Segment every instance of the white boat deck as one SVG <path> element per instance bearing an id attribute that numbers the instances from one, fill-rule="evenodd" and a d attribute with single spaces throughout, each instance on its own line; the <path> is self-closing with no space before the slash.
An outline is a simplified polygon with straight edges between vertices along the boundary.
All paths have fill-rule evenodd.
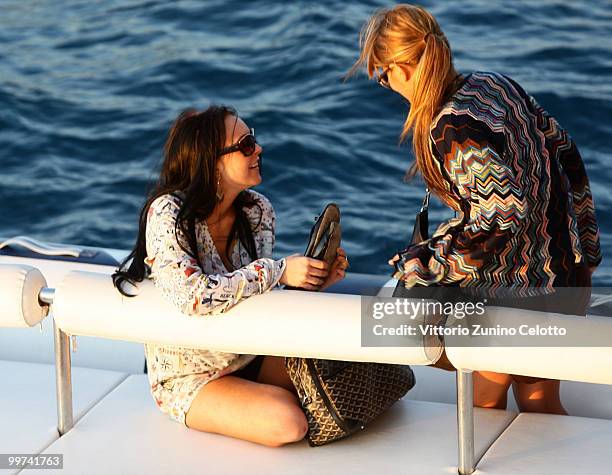
<path id="1" fill-rule="evenodd" d="M 457 419 L 455 374 L 417 364 L 413 366 L 417 381 L 415 388 L 378 420 L 356 435 L 328 446 L 313 448 L 302 442 L 279 448 L 270 448 L 218 435 L 193 431 L 171 420 L 156 407 L 149 393 L 147 377 L 143 373 L 144 358 L 141 344 L 101 338 L 79 337 L 72 370 L 74 426 L 60 438 L 57 428 L 56 391 L 52 316 L 43 321 L 43 333 L 36 328 L 0 329 L 0 422 L 0 453 L 64 454 L 64 474 L 164 474 L 168 473 L 245 474 L 398 474 L 457 474 Z M 612 385 L 564 381 L 561 387 L 562 401 L 572 416 L 518 414 L 511 393 L 508 410 L 474 409 L 475 429 L 474 450 L 477 474 L 543 474 L 610 473 L 612 456 Z M 36 263 L 45 275 L 49 286 L 57 286 L 63 275 L 51 261 Z M 0 473 L 18 473 L 18 470 L 0 470 Z M 0 256 L 0 264 L 8 261 Z"/>
<path id="2" fill-rule="evenodd" d="M 41 453 L 59 439 L 57 428 L 57 407 L 55 397 L 55 369 L 53 365 L 0 360 L 0 374 L 2 378 L 0 399 L 0 453 L 9 454 Z M 77 424 L 84 415 L 91 413 L 92 409 L 120 385 L 129 375 L 125 373 L 97 369 L 73 367 L 74 395 L 73 399 L 75 420 Z M 8 471 L 9 474 L 17 471 Z"/>
<path id="3" fill-rule="evenodd" d="M 150 395 L 146 375 L 74 367 L 72 374 L 74 389 L 75 427 L 62 437 L 58 435 L 55 395 L 55 374 L 53 365 L 0 361 L 0 371 L 4 378 L 0 412 L 0 445 L 3 453 L 64 454 L 64 474 L 142 473 L 153 474 L 179 473 L 236 474 L 365 474 L 374 471 L 389 474 L 456 474 L 457 450 L 454 374 L 426 367 L 413 366 L 418 383 L 414 390 L 366 430 L 350 438 L 325 447 L 311 448 L 304 442 L 280 448 L 269 448 L 223 436 L 192 431 L 171 420 L 156 407 Z M 514 410 L 475 409 L 475 453 L 478 463 L 476 473 L 508 474 L 512 473 L 543 474 L 608 473 L 612 458 L 609 449 L 612 438 L 612 421 L 595 417 L 592 402 L 610 406 L 612 386 L 564 382 L 563 399 L 568 409 L 582 400 L 581 410 L 593 417 L 568 417 L 537 414 L 519 414 Z M 29 468 L 26 473 L 37 473 Z"/>
<path id="4" fill-rule="evenodd" d="M 454 431 L 456 414 L 454 405 L 430 402 L 403 400 L 367 429 L 353 437 L 324 447 L 310 448 L 305 441 L 280 448 L 269 448 L 252 443 L 217 435 L 192 431 L 170 420 L 157 409 L 149 396 L 146 377 L 133 375 L 120 385 L 78 423 L 72 430 L 49 446 L 44 453 L 64 453 L 64 470 L 71 473 L 107 474 L 116 472 L 120 466 L 126 473 L 243 474 L 295 475 L 348 473 L 353 474 L 371 474 L 374 460 L 377 473 L 403 473 L 412 474 L 456 472 L 457 441 Z M 508 411 L 477 410 L 476 454 L 480 457 L 517 415 Z"/>

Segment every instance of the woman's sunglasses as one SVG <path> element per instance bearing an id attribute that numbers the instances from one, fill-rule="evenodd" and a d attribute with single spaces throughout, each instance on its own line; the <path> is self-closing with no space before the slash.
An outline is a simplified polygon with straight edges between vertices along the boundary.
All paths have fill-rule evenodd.
<path id="1" fill-rule="evenodd" d="M 218 156 L 220 156 L 238 151 L 240 151 L 244 156 L 248 156 L 252 155 L 255 151 L 257 142 L 255 136 L 254 128 L 250 128 L 250 133 L 241 137 L 236 143 L 229 146 L 221 149 Z"/>
<path id="2" fill-rule="evenodd" d="M 377 80 L 378 84 L 383 87 L 389 89 L 391 89 L 388 78 L 388 74 L 390 70 L 388 66 L 379 76 L 378 74 Z"/>

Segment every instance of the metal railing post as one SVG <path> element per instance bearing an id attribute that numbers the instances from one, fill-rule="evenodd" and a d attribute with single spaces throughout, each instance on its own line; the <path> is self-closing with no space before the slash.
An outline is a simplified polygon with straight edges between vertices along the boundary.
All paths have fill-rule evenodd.
<path id="1" fill-rule="evenodd" d="M 472 372 L 468 370 L 457 370 L 457 408 L 458 438 L 458 451 L 459 459 L 458 470 L 460 475 L 469 475 L 473 473 L 475 469 L 474 440 L 473 394 L 473 383 Z"/>
<path id="2" fill-rule="evenodd" d="M 55 362 L 56 374 L 56 391 L 58 422 L 58 429 L 60 436 L 63 435 L 73 427 L 73 408 L 72 401 L 71 368 L 70 341 L 68 335 L 61 330 L 54 321 Z"/>

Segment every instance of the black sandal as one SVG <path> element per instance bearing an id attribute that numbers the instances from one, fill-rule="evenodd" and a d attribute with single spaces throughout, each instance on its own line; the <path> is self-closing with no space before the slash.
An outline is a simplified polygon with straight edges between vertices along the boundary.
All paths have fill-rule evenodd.
<path id="1" fill-rule="evenodd" d="M 318 215 L 316 222 L 311 231 L 308 244 L 304 256 L 324 261 L 331 266 L 336 258 L 341 241 L 340 211 L 338 207 L 335 203 L 330 203 L 325 208 L 319 217 Z"/>

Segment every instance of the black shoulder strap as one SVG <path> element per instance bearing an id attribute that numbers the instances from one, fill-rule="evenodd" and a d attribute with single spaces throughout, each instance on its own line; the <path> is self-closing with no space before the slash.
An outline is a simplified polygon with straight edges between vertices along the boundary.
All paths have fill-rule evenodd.
<path id="1" fill-rule="evenodd" d="M 427 212 L 428 210 L 430 198 L 430 190 L 427 186 L 426 189 L 426 193 L 423 202 L 420 212 Z"/>

